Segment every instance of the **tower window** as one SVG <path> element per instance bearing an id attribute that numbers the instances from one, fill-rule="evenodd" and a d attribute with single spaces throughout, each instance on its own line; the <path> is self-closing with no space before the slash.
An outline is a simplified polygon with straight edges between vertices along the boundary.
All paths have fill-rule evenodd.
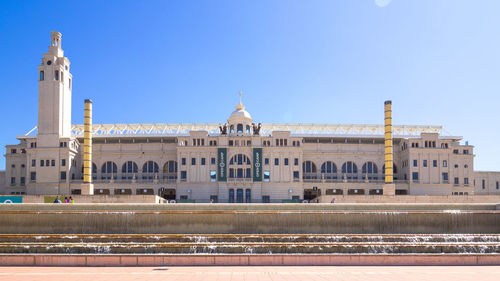
<path id="1" fill-rule="evenodd" d="M 59 80 L 59 71 L 57 70 L 55 70 L 54 78 L 55 80 Z"/>
<path id="2" fill-rule="evenodd" d="M 44 71 L 40 71 L 40 75 L 39 79 L 40 81 L 44 81 Z"/>

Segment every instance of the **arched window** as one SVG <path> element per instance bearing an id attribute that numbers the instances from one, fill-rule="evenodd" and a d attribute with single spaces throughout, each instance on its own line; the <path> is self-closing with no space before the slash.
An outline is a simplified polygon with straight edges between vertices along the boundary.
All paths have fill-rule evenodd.
<path id="1" fill-rule="evenodd" d="M 177 168 L 178 166 L 176 161 L 167 161 L 163 167 L 163 178 L 165 179 L 172 180 L 176 180 L 177 178 Z"/>
<path id="2" fill-rule="evenodd" d="M 159 167 L 157 163 L 153 161 L 149 161 L 145 163 L 144 163 L 142 171 L 143 175 L 142 176 L 143 179 L 153 179 L 156 173 L 157 174 L 159 171 Z"/>
<path id="3" fill-rule="evenodd" d="M 117 166 L 114 162 L 110 161 L 109 161 L 105 163 L 104 163 L 101 168 L 101 179 L 112 179 L 110 178 L 116 179 L 117 170 Z"/>
<path id="4" fill-rule="evenodd" d="M 378 179 L 377 172 L 378 174 L 378 170 L 376 164 L 370 161 L 370 162 L 363 163 L 362 170 L 363 177 L 367 177 L 369 179 L 373 179 L 377 180 Z"/>
<path id="5" fill-rule="evenodd" d="M 229 162 L 229 178 L 234 178 L 238 179 L 251 178 L 251 163 L 250 158 L 243 154 L 239 154 L 232 156 Z"/>
<path id="6" fill-rule="evenodd" d="M 303 179 L 317 179 L 317 172 L 316 165 L 311 161 L 306 161 L 304 162 L 303 163 Z"/>
<path id="7" fill-rule="evenodd" d="M 243 133 L 243 124 L 237 124 L 237 133 Z"/>
<path id="8" fill-rule="evenodd" d="M 230 134 L 234 134 L 234 125 L 231 125 L 230 128 Z"/>
<path id="9" fill-rule="evenodd" d="M 249 134 L 250 134 L 250 126 L 248 125 L 246 125 L 246 133 Z"/>
<path id="10" fill-rule="evenodd" d="M 122 179 L 131 179 L 135 176 L 134 175 L 138 173 L 138 166 L 135 162 L 131 161 L 127 161 L 129 162 L 124 163 L 122 167 Z"/>
<path id="11" fill-rule="evenodd" d="M 349 162 L 345 162 L 342 166 L 342 174 L 346 176 L 346 179 L 358 179 L 357 174 L 358 173 L 357 169 L 357 165 L 351 161 L 347 161 Z"/>
<path id="12" fill-rule="evenodd" d="M 231 165 L 251 165 L 250 158 L 243 154 L 237 154 L 232 157 L 229 163 Z"/>
<path id="13" fill-rule="evenodd" d="M 337 169 L 336 164 L 330 161 L 326 161 L 328 162 L 323 163 L 321 167 L 321 173 L 323 178 L 326 179 L 337 179 Z"/>

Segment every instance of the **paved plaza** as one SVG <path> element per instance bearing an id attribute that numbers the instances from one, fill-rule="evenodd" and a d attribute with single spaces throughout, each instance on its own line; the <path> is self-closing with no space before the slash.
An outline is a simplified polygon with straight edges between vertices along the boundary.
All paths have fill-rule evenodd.
<path id="1" fill-rule="evenodd" d="M 19 281 L 28 280 L 70 280 L 74 281 L 83 280 L 161 280 L 178 281 L 185 280 L 194 281 L 199 280 L 208 281 L 215 280 L 219 281 L 226 280 L 257 280 L 261 281 L 296 280 L 320 281 L 331 280 L 347 280 L 351 281 L 360 280 L 366 281 L 373 280 L 403 280 L 407 281 L 438 280 L 443 281 L 450 280 L 457 281 L 474 280 L 489 281 L 500 280 L 500 266 L 432 266 L 428 267 L 420 266 L 380 266 L 376 267 L 362 266 L 336 266 L 314 267 L 300 266 L 286 267 L 171 267 L 164 267 L 24 267 L 0 267 L 0 280 L 4 281 L 13 280 Z"/>

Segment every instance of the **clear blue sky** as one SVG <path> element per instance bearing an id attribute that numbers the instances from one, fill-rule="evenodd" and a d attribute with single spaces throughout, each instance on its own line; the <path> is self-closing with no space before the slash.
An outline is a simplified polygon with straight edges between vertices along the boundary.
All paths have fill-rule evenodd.
<path id="1" fill-rule="evenodd" d="M 73 123 L 82 123 L 84 98 L 91 98 L 94 102 L 94 123 L 184 122 L 224 122 L 236 104 L 239 90 L 244 91 L 244 103 L 256 122 L 358 123 L 383 124 L 383 101 L 393 99 L 394 124 L 425 124 L 442 125 L 454 135 L 462 136 L 476 147 L 476 170 L 500 170 L 499 120 L 500 90 L 500 0 L 393 0 L 384 6 L 388 0 L 288 1 L 257 0 L 239 1 L 9 1 L 3 0 L 0 11 L 0 25 L 2 64 L 0 69 L 1 121 L 0 145 L 4 154 L 6 144 L 18 143 L 14 136 L 24 134 L 37 124 L 37 67 L 50 42 L 50 30 L 57 30 L 63 34 L 62 46 L 72 63 L 73 85 Z M 6 160 L 2 157 L 0 169 L 4 169 Z"/>

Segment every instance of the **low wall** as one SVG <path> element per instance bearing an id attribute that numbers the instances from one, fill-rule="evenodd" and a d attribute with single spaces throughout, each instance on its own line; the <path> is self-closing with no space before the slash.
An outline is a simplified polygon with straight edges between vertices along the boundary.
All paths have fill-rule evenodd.
<path id="1" fill-rule="evenodd" d="M 381 195 L 323 195 L 314 200 L 314 202 L 325 203 L 331 203 L 332 199 L 337 203 L 500 203 L 500 195 L 481 195 L 459 196 L 446 196 L 424 195 L 419 196 L 411 195 L 385 196 Z"/>
<path id="2" fill-rule="evenodd" d="M 67 204 L 39 204 L 45 208 L 37 208 L 37 204 L 6 204 L 0 207 L 0 233 L 11 234 L 59 234 L 131 233 L 146 234 L 257 234 L 261 233 L 270 234 L 343 234 L 354 233 L 389 234 L 393 233 L 410 234 L 500 233 L 500 211 L 496 209 L 496 205 L 479 205 L 494 208 L 462 210 L 458 205 L 455 209 L 433 210 L 384 210 L 382 205 L 378 206 L 382 210 L 338 210 L 325 208 L 332 204 L 317 204 L 319 209 L 306 209 L 314 204 L 294 204 L 298 209 L 280 209 L 281 205 L 275 205 L 276 209 L 272 210 L 258 209 L 255 204 L 242 205 L 249 209 L 237 210 L 217 209 L 216 204 L 205 204 L 205 207 L 214 209 L 199 209 L 198 204 L 191 204 L 182 207 L 180 204 L 138 205 L 149 210 L 138 208 L 132 204 L 122 204 L 120 209 L 113 205 L 95 205 L 79 206 Z M 235 205 L 226 204 L 221 207 L 234 208 Z M 175 209 L 179 206 L 186 209 Z M 92 209 L 81 209 L 88 206 Z M 340 205 L 330 207 L 342 207 Z"/>
<path id="3" fill-rule="evenodd" d="M 71 195 L 75 202 L 76 203 L 162 203 L 166 200 L 156 195 Z M 16 198 L 20 199 L 22 203 L 53 203 L 57 195 L 0 195 L 0 203 L 3 202 L 2 198 Z M 70 197 L 68 196 L 59 196 L 59 199 L 64 202 L 65 197 Z"/>
<path id="4" fill-rule="evenodd" d="M 454 265 L 500 265 L 500 254 L 481 254 L 423 255 L 373 255 L 369 254 L 363 255 L 64 255 L 42 255 L 0 255 L 0 265 L 5 266 L 196 266 L 246 266 L 307 265 L 311 266 L 326 265 L 411 265 Z"/>

